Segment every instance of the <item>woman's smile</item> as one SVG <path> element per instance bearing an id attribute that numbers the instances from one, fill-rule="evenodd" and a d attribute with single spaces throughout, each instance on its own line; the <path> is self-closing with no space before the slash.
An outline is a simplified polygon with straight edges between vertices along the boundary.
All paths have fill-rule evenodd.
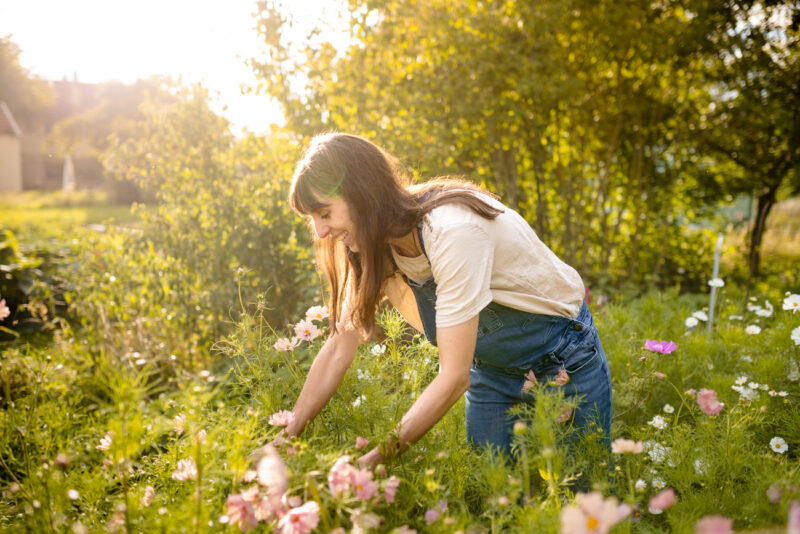
<path id="1" fill-rule="evenodd" d="M 354 252 L 358 252 L 354 229 L 354 223 L 350 216 L 348 204 L 341 197 L 333 199 L 325 199 L 325 206 L 310 214 L 313 222 L 315 232 L 318 238 L 322 239 L 329 237 L 342 243 Z"/>

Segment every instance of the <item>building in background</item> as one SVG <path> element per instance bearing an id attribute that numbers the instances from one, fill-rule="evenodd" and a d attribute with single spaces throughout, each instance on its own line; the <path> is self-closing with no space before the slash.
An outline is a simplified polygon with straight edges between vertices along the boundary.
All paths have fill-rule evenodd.
<path id="1" fill-rule="evenodd" d="M 22 166 L 22 132 L 9 108 L 5 102 L 0 102 L 0 191 L 21 191 L 23 187 Z"/>
<path id="2" fill-rule="evenodd" d="M 49 82 L 54 94 L 54 105 L 40 114 L 38 118 L 19 123 L 14 117 L 14 110 L 9 108 L 5 103 L 0 103 L 0 160 L 0 191 L 18 191 L 34 189 L 58 189 L 62 187 L 64 172 L 64 158 L 47 150 L 45 141 L 54 124 L 65 118 L 81 113 L 95 106 L 98 90 L 98 85 L 79 82 L 75 76 L 71 81 L 65 78 L 60 81 Z"/>

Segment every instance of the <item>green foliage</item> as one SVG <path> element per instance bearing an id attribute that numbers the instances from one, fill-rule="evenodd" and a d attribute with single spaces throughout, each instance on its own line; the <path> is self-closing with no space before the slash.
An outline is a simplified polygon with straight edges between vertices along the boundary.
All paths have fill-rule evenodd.
<path id="1" fill-rule="evenodd" d="M 21 246 L 12 230 L 0 228 L 0 296 L 12 314 L 0 323 L 0 343 L 16 336 L 21 332 L 34 332 L 52 325 L 49 320 L 55 318 L 57 313 L 65 311 L 64 292 L 70 288 L 70 283 L 61 276 L 62 267 L 67 261 L 67 252 L 64 246 L 57 242 L 39 242 L 34 249 L 29 242 Z"/>
<path id="2" fill-rule="evenodd" d="M 719 324 L 710 335 L 703 327 L 687 333 L 683 319 L 701 306 L 706 297 L 654 292 L 620 306 L 606 306 L 595 315 L 610 362 L 615 394 L 613 436 L 645 441 L 645 453 L 608 456 L 594 439 L 563 447 L 571 431 L 556 420 L 564 408 L 557 389 L 535 388 L 533 405 L 517 409 L 525 425 L 515 434 L 516 461 L 508 461 L 470 449 L 465 445 L 463 403 L 456 406 L 419 443 L 372 478 L 383 487 L 391 474 L 401 480 L 395 503 L 364 503 L 351 495 L 333 496 L 328 484 L 327 473 L 341 455 L 360 455 L 353 438 L 364 435 L 372 446 L 382 442 L 422 388 L 436 375 L 436 350 L 419 336 L 412 336 L 394 311 L 379 318 L 387 338 L 363 347 L 331 402 L 300 437 L 289 441 L 283 455 L 289 470 L 289 496 L 318 502 L 322 510 L 319 532 L 352 525 L 354 510 L 379 515 L 383 532 L 405 524 L 422 532 L 449 532 L 478 526 L 492 532 L 558 531 L 560 514 L 575 492 L 595 488 L 639 508 L 641 519 L 618 527 L 627 532 L 690 531 L 701 516 L 718 513 L 733 518 L 737 530 L 784 524 L 789 500 L 799 498 L 800 468 L 797 458 L 800 436 L 797 383 L 788 369 L 800 356 L 788 337 L 797 317 L 778 309 L 768 318 L 747 311 L 744 323 L 727 318 L 740 308 L 739 292 L 726 286 L 720 296 Z M 227 497 L 250 488 L 248 453 L 278 433 L 268 422 L 271 413 L 291 407 L 321 340 L 303 343 L 293 351 L 275 351 L 272 343 L 287 332 L 267 324 L 262 298 L 241 310 L 235 330 L 215 346 L 220 363 L 202 372 L 179 370 L 166 390 L 152 378 L 161 371 L 153 361 L 140 365 L 98 352 L 78 336 L 57 336 L 52 346 L 9 351 L 2 367 L 4 416 L 0 421 L 0 485 L 0 526 L 9 531 L 65 529 L 78 522 L 92 531 L 127 525 L 128 531 L 200 531 L 235 532 L 237 527 L 221 522 Z M 719 416 L 705 416 L 688 389 L 714 388 L 725 405 Z M 679 504 L 659 515 L 647 512 L 647 504 L 662 483 L 676 490 Z M 679 348 L 669 355 L 643 350 L 645 338 L 675 339 Z M 748 401 L 731 388 L 741 375 L 758 384 L 757 396 Z M 183 482 L 172 477 L 179 462 L 192 458 L 197 468 L 197 476 Z M 790 447 L 783 455 L 770 450 L 769 440 L 781 435 Z M 441 518 L 428 525 L 423 517 L 426 510 L 444 507 Z M 758 336 L 747 336 L 743 327 L 758 320 L 763 330 Z M 656 415 L 664 416 L 667 427 L 659 430 L 647 423 Z M 764 297 L 778 304 L 782 294 L 779 288 Z"/>
<path id="3" fill-rule="evenodd" d="M 165 291 L 181 291 L 181 299 L 193 300 L 202 294 L 200 308 L 213 329 L 228 319 L 229 306 L 238 301 L 248 301 L 256 294 L 268 290 L 266 305 L 269 321 L 278 325 L 294 314 L 316 294 L 308 233 L 300 218 L 291 213 L 286 201 L 292 166 L 298 152 L 291 137 L 277 130 L 266 138 L 249 137 L 236 140 L 230 133 L 224 120 L 209 111 L 206 93 L 200 88 L 176 89 L 177 94 L 167 99 L 154 98 L 146 101 L 142 109 L 143 119 L 137 123 L 135 134 L 128 140 L 118 139 L 106 155 L 105 166 L 120 177 L 133 180 L 156 193 L 157 206 L 139 212 L 143 220 L 143 246 L 152 248 L 152 253 L 170 264 L 171 276 L 185 279 L 176 286 L 169 280 L 161 280 Z"/>
<path id="4" fill-rule="evenodd" d="M 384 2 L 349 1 L 351 45 L 338 51 L 320 37 L 291 43 L 288 30 L 295 21 L 271 3 L 260 2 L 257 17 L 267 54 L 251 63 L 266 92 L 283 103 L 290 129 L 307 136 L 329 128 L 365 134 L 404 159 L 416 177 L 462 173 L 498 192 L 506 203 L 520 210 L 545 242 L 589 279 L 620 283 L 673 285 L 685 269 L 686 243 L 703 239 L 686 224 L 701 220 L 710 204 L 754 181 L 703 142 L 701 116 L 710 136 L 719 136 L 744 147 L 752 130 L 763 130 L 765 142 L 750 147 L 764 157 L 752 167 L 773 177 L 773 163 L 795 168 L 797 143 L 785 136 L 771 146 L 765 140 L 790 130 L 788 123 L 796 120 L 795 99 L 785 93 L 795 83 L 784 80 L 796 62 L 796 26 L 786 26 L 795 12 L 788 2 L 710 2 L 703 0 L 642 4 L 585 1 L 507 2 L 393 0 Z M 725 83 L 746 83 L 748 71 L 758 74 L 759 83 L 748 89 L 752 105 L 759 107 L 757 96 L 768 83 L 768 112 L 763 123 L 733 126 L 729 106 L 739 107 L 736 99 L 716 107 L 720 122 L 711 124 L 710 101 L 729 98 Z M 735 46 L 760 59 L 756 69 L 729 60 Z M 765 23 L 752 32 L 730 30 L 748 24 L 749 15 Z M 750 113 L 744 107 L 735 115 L 745 122 Z"/>

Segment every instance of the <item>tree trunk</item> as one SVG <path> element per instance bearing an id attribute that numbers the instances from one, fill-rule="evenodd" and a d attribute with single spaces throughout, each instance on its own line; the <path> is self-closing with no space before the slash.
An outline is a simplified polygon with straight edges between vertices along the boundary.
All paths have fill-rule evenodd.
<path id="1" fill-rule="evenodd" d="M 754 278 L 758 277 L 760 273 L 760 249 L 762 242 L 763 234 L 766 228 L 766 221 L 769 214 L 776 201 L 777 184 L 774 186 L 769 186 L 758 198 L 756 219 L 751 234 L 749 257 L 749 268 L 750 276 Z"/>

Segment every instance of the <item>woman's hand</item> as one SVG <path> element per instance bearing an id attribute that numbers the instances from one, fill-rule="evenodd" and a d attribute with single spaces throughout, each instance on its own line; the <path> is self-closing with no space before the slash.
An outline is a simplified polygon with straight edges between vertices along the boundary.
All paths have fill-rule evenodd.
<path id="1" fill-rule="evenodd" d="M 265 454 L 266 447 L 270 445 L 276 449 L 281 450 L 285 447 L 288 439 L 287 433 L 285 429 L 281 429 L 278 433 L 272 440 L 250 452 L 247 457 L 249 460 L 254 461 L 258 459 Z"/>
<path id="2" fill-rule="evenodd" d="M 385 459 L 380 453 L 378 447 L 372 448 L 372 450 L 358 458 L 359 465 L 363 468 L 367 468 L 372 469 L 379 464 L 385 463 Z"/>

